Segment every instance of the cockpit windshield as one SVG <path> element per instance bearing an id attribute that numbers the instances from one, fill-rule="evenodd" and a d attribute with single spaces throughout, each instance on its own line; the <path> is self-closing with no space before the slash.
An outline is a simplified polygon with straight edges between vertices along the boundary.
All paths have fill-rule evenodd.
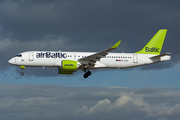
<path id="1" fill-rule="evenodd" d="M 13 57 L 22 57 L 22 55 L 20 54 L 16 55 Z"/>

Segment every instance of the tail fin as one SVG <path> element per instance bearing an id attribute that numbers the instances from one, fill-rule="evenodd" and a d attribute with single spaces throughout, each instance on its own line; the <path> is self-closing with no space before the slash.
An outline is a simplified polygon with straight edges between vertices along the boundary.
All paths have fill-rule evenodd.
<path id="1" fill-rule="evenodd" d="M 142 54 L 153 54 L 158 55 L 162 52 L 161 51 L 166 34 L 167 30 L 168 29 L 160 29 L 153 37 L 146 45 L 143 49 L 138 52 L 135 53 Z"/>

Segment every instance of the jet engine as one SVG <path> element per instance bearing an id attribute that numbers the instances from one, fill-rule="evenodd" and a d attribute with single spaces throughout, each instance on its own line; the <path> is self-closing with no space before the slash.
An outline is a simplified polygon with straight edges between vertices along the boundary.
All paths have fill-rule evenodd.
<path id="1" fill-rule="evenodd" d="M 73 72 L 77 71 L 77 61 L 69 60 L 62 60 L 61 63 L 61 67 L 59 69 L 59 74 L 73 74 Z"/>

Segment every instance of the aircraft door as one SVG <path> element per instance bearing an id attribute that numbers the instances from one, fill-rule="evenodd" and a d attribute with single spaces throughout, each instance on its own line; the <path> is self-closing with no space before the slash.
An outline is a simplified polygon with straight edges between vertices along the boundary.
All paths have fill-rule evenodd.
<path id="1" fill-rule="evenodd" d="M 29 61 L 33 61 L 34 59 L 34 52 L 29 52 Z"/>
<path id="2" fill-rule="evenodd" d="M 133 56 L 133 63 L 138 63 L 138 56 L 139 55 L 135 54 Z"/>

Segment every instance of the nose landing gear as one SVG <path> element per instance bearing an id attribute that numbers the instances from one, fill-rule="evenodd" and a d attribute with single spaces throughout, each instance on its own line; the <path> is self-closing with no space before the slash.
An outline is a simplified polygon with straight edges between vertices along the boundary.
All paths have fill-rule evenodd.
<path id="1" fill-rule="evenodd" d="M 23 77 L 24 73 L 25 66 L 20 66 L 20 67 L 22 70 L 22 72 L 20 73 Z"/>
<path id="2" fill-rule="evenodd" d="M 85 72 L 87 71 L 83 71 L 86 73 L 82 76 L 85 78 L 86 78 L 91 75 L 91 72 L 89 71 Z"/>
<path id="3" fill-rule="evenodd" d="M 23 76 L 24 74 L 24 72 L 19 73 Z"/>

